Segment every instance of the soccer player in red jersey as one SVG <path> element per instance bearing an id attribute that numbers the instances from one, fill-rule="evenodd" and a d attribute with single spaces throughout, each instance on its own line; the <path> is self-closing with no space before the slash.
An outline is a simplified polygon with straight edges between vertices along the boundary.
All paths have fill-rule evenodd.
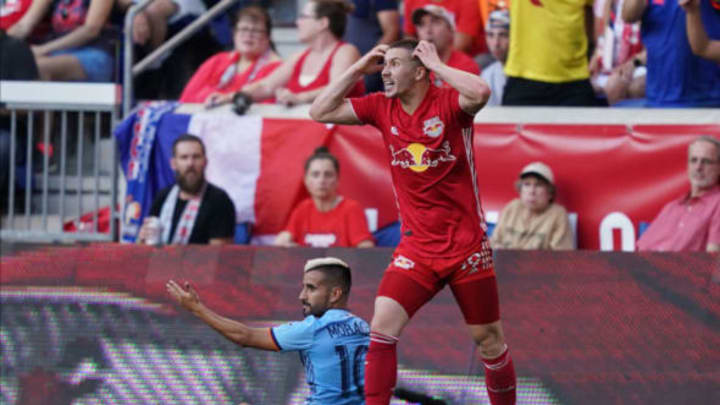
<path id="1" fill-rule="evenodd" d="M 481 77 L 448 66 L 441 61 L 434 46 L 427 41 L 401 40 L 389 46 L 379 45 L 361 58 L 317 97 L 310 110 L 311 117 L 320 122 L 344 124 L 369 124 L 379 129 L 385 142 L 402 223 L 403 237 L 380 284 L 371 325 L 371 343 L 366 357 L 365 390 L 367 405 L 388 404 L 397 374 L 396 344 L 403 329 L 415 312 L 448 283 L 455 296 L 484 363 L 488 394 L 493 405 L 515 404 L 516 377 L 506 345 L 500 320 L 496 279 L 478 192 L 478 185 L 473 156 L 473 118 L 489 99 L 490 90 Z M 385 91 L 360 98 L 345 98 L 346 94 L 363 74 L 370 74 L 381 70 Z M 452 88 L 437 88 L 428 81 L 430 71 Z"/>

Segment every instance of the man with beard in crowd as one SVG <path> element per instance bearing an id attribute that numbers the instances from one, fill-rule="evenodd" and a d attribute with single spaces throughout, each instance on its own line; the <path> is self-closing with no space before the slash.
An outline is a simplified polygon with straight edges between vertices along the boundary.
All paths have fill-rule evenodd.
<path id="1" fill-rule="evenodd" d="M 225 191 L 205 180 L 205 171 L 207 160 L 204 144 L 199 137 L 187 133 L 177 138 L 173 144 L 173 153 L 170 163 L 176 177 L 176 184 L 162 190 L 154 200 L 149 215 L 144 221 L 139 233 L 138 242 L 145 243 L 159 233 L 161 244 L 217 244 L 232 243 L 236 224 L 234 205 Z"/>

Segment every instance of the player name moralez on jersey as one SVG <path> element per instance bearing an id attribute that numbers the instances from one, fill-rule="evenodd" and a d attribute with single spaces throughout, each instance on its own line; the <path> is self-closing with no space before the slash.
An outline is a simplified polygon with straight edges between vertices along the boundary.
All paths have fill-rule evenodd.
<path id="1" fill-rule="evenodd" d="M 369 331 L 366 324 L 359 322 L 354 322 L 350 323 L 336 323 L 328 325 L 327 329 L 329 334 L 331 338 L 344 337 L 356 335 L 368 335 Z"/>

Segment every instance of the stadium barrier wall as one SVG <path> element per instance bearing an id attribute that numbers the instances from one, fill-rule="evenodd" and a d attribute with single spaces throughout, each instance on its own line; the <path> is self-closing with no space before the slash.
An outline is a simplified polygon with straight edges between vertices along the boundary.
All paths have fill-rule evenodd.
<path id="1" fill-rule="evenodd" d="M 388 249 L 286 249 L 237 246 L 177 247 L 95 245 L 84 247 L 51 247 L 2 257 L 0 273 L 2 374 L 0 378 L 0 403 L 16 404 L 22 398 L 54 398 L 53 403 L 141 403 L 300 404 L 307 391 L 298 356 L 238 348 L 170 302 L 164 286 L 167 279 L 190 280 L 205 303 L 222 314 L 260 327 L 300 319 L 299 293 L 303 262 L 309 258 L 331 255 L 343 258 L 354 268 L 350 309 L 369 320 L 378 282 L 392 252 Z M 720 263 L 718 257 L 703 253 L 665 254 L 497 251 L 496 260 L 503 323 L 518 374 L 521 404 L 710 404 L 719 402 L 720 326 Z M 468 334 L 451 294 L 446 289 L 418 312 L 399 343 L 400 386 L 444 398 L 448 404 L 487 404 L 482 374 Z"/>

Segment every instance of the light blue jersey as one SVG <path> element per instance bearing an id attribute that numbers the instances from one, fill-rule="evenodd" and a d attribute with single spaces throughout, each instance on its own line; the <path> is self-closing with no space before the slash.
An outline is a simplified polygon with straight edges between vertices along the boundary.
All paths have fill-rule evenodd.
<path id="1" fill-rule="evenodd" d="M 300 322 L 290 322 L 271 329 L 272 336 L 281 351 L 299 351 L 300 357 L 305 367 L 307 381 L 311 393 L 305 404 L 352 405 L 364 404 L 364 364 L 369 342 L 369 326 L 365 321 L 346 310 L 338 309 L 330 309 L 324 313 L 322 317 L 309 316 Z"/>

